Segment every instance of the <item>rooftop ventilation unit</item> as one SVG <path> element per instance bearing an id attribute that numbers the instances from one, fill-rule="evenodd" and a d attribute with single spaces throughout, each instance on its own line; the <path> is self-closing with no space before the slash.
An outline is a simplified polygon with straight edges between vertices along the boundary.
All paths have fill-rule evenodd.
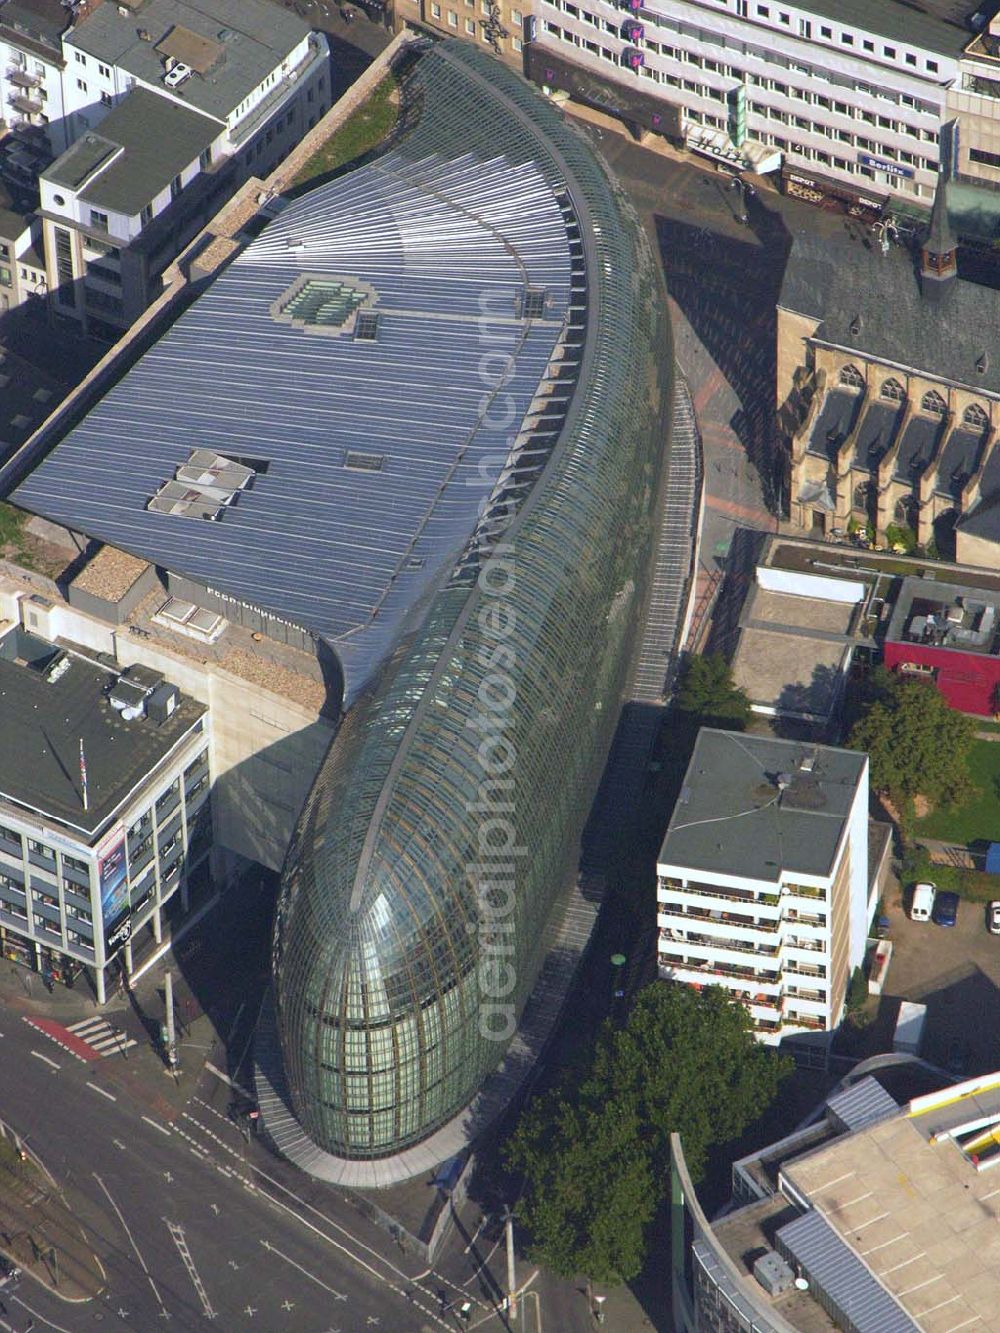
<path id="1" fill-rule="evenodd" d="M 253 468 L 207 449 L 200 448 L 192 451 L 187 462 L 178 466 L 173 479 L 164 483 L 147 503 L 147 509 L 153 512 L 216 521 L 222 517 L 225 509 L 235 503 L 240 493 L 251 485 L 256 474 Z"/>
<path id="2" fill-rule="evenodd" d="M 355 340 L 373 342 L 377 340 L 378 320 L 378 313 L 361 309 L 356 315 L 355 334 Z"/>
<path id="3" fill-rule="evenodd" d="M 776 1251 L 770 1250 L 758 1257 L 753 1266 L 753 1273 L 756 1280 L 770 1296 L 775 1297 L 790 1289 L 795 1283 L 795 1276 L 789 1264 Z"/>
<path id="4" fill-rule="evenodd" d="M 167 87 L 171 89 L 175 89 L 182 85 L 191 76 L 193 72 L 191 68 L 182 62 L 177 62 L 169 69 L 164 78 L 164 82 Z"/>
<path id="5" fill-rule="evenodd" d="M 107 695 L 110 705 L 126 721 L 136 720 L 145 714 L 148 700 L 163 686 L 163 678 L 159 673 L 137 664 L 128 667 L 111 686 Z"/>
<path id="6" fill-rule="evenodd" d="M 70 668 L 71 664 L 71 658 L 65 653 L 60 653 L 48 668 L 45 674 L 45 679 L 48 684 L 55 684 L 63 677 Z"/>

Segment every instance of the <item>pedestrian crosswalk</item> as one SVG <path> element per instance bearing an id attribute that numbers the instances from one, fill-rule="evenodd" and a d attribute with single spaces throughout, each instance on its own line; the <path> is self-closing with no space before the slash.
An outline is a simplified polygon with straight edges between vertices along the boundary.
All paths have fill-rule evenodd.
<path id="1" fill-rule="evenodd" d="M 117 1029 L 104 1018 L 95 1016 L 69 1025 L 68 1030 L 81 1040 L 85 1042 L 103 1056 L 122 1054 L 130 1048 L 137 1045 L 136 1041 L 127 1037 L 125 1033 Z"/>
<path id="2" fill-rule="evenodd" d="M 82 1062 L 93 1062 L 115 1054 L 127 1055 L 128 1050 L 138 1044 L 104 1018 L 95 1015 L 67 1026 L 50 1019 L 24 1016 L 24 1021 L 41 1032 L 65 1051 Z"/>

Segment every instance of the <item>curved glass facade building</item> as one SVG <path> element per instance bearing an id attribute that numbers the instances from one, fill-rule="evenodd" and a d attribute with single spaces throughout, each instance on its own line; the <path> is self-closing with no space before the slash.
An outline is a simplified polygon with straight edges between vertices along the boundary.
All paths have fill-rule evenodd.
<path id="1" fill-rule="evenodd" d="M 302 816 L 286 863 L 276 922 L 273 967 L 277 1027 L 292 1106 L 304 1131 L 319 1148 L 341 1159 L 384 1160 L 422 1142 L 462 1113 L 503 1058 L 543 961 L 549 927 L 572 879 L 582 831 L 615 728 L 651 564 L 660 473 L 667 449 L 673 356 L 657 260 L 630 207 L 580 134 L 518 77 L 472 47 L 446 41 L 421 57 L 406 80 L 406 131 L 388 154 L 303 200 L 338 213 L 338 199 L 363 200 L 367 188 L 400 189 L 396 218 L 403 275 L 425 289 L 424 300 L 450 303 L 450 326 L 476 361 L 479 390 L 463 404 L 469 438 L 456 465 L 477 456 L 462 493 L 428 513 L 437 536 L 428 576 L 408 599 L 395 584 L 387 600 L 391 632 L 372 626 L 365 650 L 334 643 L 345 665 L 349 707 Z M 406 389 L 388 381 L 383 390 L 388 420 Z M 364 250 L 344 257 L 342 271 L 364 276 Z M 444 393 L 439 410 L 443 422 L 456 406 Z M 388 331 L 394 296 L 381 305 Z M 294 204 L 278 223 L 294 229 Z M 388 231 L 375 245 L 396 244 Z"/>

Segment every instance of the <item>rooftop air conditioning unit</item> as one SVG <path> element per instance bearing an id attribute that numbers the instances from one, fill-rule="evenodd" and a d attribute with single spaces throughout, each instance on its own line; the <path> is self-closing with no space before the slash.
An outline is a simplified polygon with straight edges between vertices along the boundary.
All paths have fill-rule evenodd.
<path id="1" fill-rule="evenodd" d="M 178 60 L 166 74 L 164 80 L 165 85 L 171 89 L 175 89 L 185 82 L 189 78 L 193 72 L 191 68 Z"/>
<path id="2" fill-rule="evenodd" d="M 772 1249 L 759 1257 L 753 1265 L 754 1276 L 760 1285 L 773 1297 L 779 1295 L 795 1285 L 794 1273 L 784 1258 Z"/>

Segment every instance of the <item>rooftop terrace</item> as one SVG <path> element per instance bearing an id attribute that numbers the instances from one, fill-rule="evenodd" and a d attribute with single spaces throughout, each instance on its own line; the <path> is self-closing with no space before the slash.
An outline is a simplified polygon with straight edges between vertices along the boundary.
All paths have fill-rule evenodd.
<path id="1" fill-rule="evenodd" d="M 998 619 L 1000 592 L 991 595 L 987 590 L 936 580 L 931 585 L 925 580 L 907 576 L 903 581 L 888 627 L 887 640 L 893 642 L 904 642 L 991 656 L 1000 653 L 1000 626 Z"/>

